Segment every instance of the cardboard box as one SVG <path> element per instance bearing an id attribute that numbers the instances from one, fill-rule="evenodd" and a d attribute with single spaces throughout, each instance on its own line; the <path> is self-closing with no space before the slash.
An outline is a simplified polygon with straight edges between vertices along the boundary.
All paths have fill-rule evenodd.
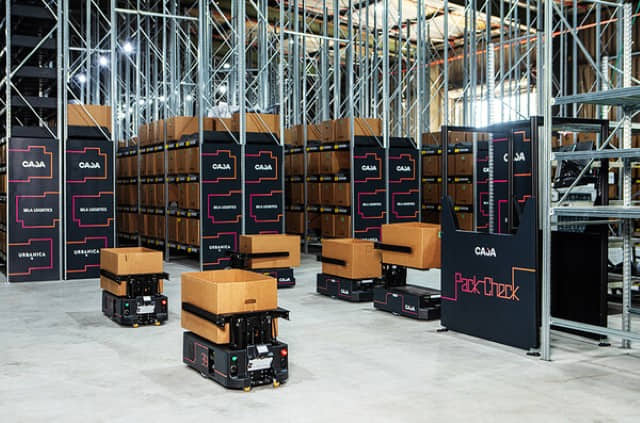
<path id="1" fill-rule="evenodd" d="M 321 194 L 321 204 L 326 206 L 330 205 L 334 205 L 334 198 L 335 184 L 331 182 L 324 182 L 320 183 L 321 189 L 320 188 Z"/>
<path id="2" fill-rule="evenodd" d="M 423 145 L 435 145 L 440 146 L 442 145 L 441 138 L 441 133 L 442 132 L 438 131 L 437 132 L 425 133 L 422 136 L 422 141 Z"/>
<path id="3" fill-rule="evenodd" d="M 304 204 L 304 183 L 300 182 L 290 183 L 290 196 L 292 204 Z"/>
<path id="4" fill-rule="evenodd" d="M 183 304 L 187 303 L 214 314 L 230 314 L 273 310 L 277 308 L 277 284 L 276 279 L 262 274 L 238 269 L 183 273 L 181 277 L 181 299 Z"/>
<path id="5" fill-rule="evenodd" d="M 291 154 L 285 154 L 285 166 L 284 173 L 285 171 L 285 176 L 289 176 L 292 175 L 292 160 L 291 160 L 293 155 Z"/>
<path id="6" fill-rule="evenodd" d="M 97 127 L 107 128 L 110 133 L 112 128 L 111 122 L 112 115 L 110 106 L 83 104 L 67 104 L 67 118 L 68 126 Z"/>
<path id="7" fill-rule="evenodd" d="M 427 223 L 440 224 L 440 212 L 436 211 L 423 211 L 422 218 L 423 216 L 423 222 Z"/>
<path id="8" fill-rule="evenodd" d="M 199 183 L 195 182 L 186 184 L 187 196 L 187 208 L 194 210 L 200 210 L 200 200 Z"/>
<path id="9" fill-rule="evenodd" d="M 155 201 L 154 203 L 156 207 L 161 207 L 162 209 L 165 205 L 165 201 L 164 194 L 165 189 L 164 184 L 154 184 L 154 196 Z"/>
<path id="10" fill-rule="evenodd" d="M 449 176 L 453 176 L 458 174 L 456 168 L 456 154 L 448 154 L 447 157 L 447 173 Z"/>
<path id="11" fill-rule="evenodd" d="M 199 219 L 187 219 L 187 244 L 193 246 L 200 246 L 200 223 Z"/>
<path id="12" fill-rule="evenodd" d="M 304 234 L 304 212 L 296 212 L 290 211 L 286 213 L 286 232 L 294 234 Z"/>
<path id="13" fill-rule="evenodd" d="M 455 175 L 460 176 L 469 176 L 473 175 L 473 167 L 474 169 L 473 160 L 473 155 L 470 153 L 465 153 L 463 154 L 454 154 L 453 156 L 455 159 Z"/>
<path id="14" fill-rule="evenodd" d="M 178 150 L 173 149 L 167 151 L 168 161 L 168 174 L 174 175 L 178 173 L 177 168 L 178 170 Z"/>
<path id="15" fill-rule="evenodd" d="M 321 141 L 323 140 L 322 135 L 322 128 L 321 124 L 314 124 L 310 125 L 307 125 L 307 141 Z"/>
<path id="16" fill-rule="evenodd" d="M 233 132 L 233 119 L 231 118 L 214 118 L 213 121 L 213 130 L 219 132 Z"/>
<path id="17" fill-rule="evenodd" d="M 179 239 L 179 231 L 180 223 L 179 223 L 182 218 L 174 216 L 169 216 L 168 219 L 168 237 L 170 241 L 176 242 L 180 242 Z"/>
<path id="18" fill-rule="evenodd" d="M 185 149 L 184 154 L 185 162 L 184 167 L 185 173 L 194 174 L 198 174 L 200 170 L 200 152 L 199 147 L 190 147 Z"/>
<path id="19" fill-rule="evenodd" d="M 100 268 L 116 275 L 151 274 L 163 272 L 163 257 L 162 252 L 141 247 L 131 247 L 127 248 L 104 248 L 100 250 Z"/>
<path id="20" fill-rule="evenodd" d="M 241 235 L 239 243 L 239 252 L 246 254 L 280 252 L 289 252 L 289 257 L 261 258 L 254 258 L 249 260 L 249 268 L 256 269 L 283 268 L 296 267 L 300 265 L 300 237 L 295 235 L 279 234 L 264 234 L 262 235 Z"/>
<path id="21" fill-rule="evenodd" d="M 152 123 L 151 128 L 149 144 L 160 144 L 165 142 L 165 120 L 159 120 Z"/>
<path id="22" fill-rule="evenodd" d="M 154 174 L 157 175 L 163 175 L 164 173 L 164 167 L 165 161 L 164 152 L 161 151 L 153 153 L 154 165 Z"/>
<path id="23" fill-rule="evenodd" d="M 473 184 L 465 183 L 456 183 L 455 186 L 455 192 L 456 204 L 461 205 L 473 205 Z"/>
<path id="24" fill-rule="evenodd" d="M 326 142 L 336 142 L 336 132 L 335 128 L 336 124 L 333 120 L 322 121 L 319 125 L 320 129 L 321 140 L 319 141 Z"/>
<path id="25" fill-rule="evenodd" d="M 186 183 L 179 183 L 178 186 L 178 208 L 183 209 L 188 209 L 189 199 L 189 191 Z"/>
<path id="26" fill-rule="evenodd" d="M 308 203 L 311 205 L 321 205 L 322 203 L 321 188 L 321 184 L 317 182 L 310 182 L 307 184 L 308 190 Z"/>
<path id="27" fill-rule="evenodd" d="M 191 331 L 214 343 L 221 344 L 228 344 L 230 341 L 230 332 L 229 323 L 226 323 L 223 329 L 216 325 L 191 313 L 182 310 L 181 317 L 181 324 L 184 329 Z M 275 318 L 272 333 L 274 337 L 277 337 L 278 325 L 278 319 Z"/>
<path id="28" fill-rule="evenodd" d="M 127 296 L 127 283 L 118 283 L 110 279 L 100 275 L 100 288 L 109 292 L 117 296 Z M 158 280 L 158 289 L 160 293 L 163 292 L 163 280 Z"/>
<path id="29" fill-rule="evenodd" d="M 457 215 L 458 222 L 459 228 L 460 230 L 469 231 L 473 231 L 473 214 L 469 212 L 458 212 Z"/>
<path id="30" fill-rule="evenodd" d="M 406 253 L 387 251 L 382 252 L 382 263 L 401 265 L 413 268 L 421 269 L 440 268 L 441 258 L 441 250 L 440 225 L 416 222 L 408 222 L 404 223 L 386 224 L 382 225 L 382 243 L 398 246 L 411 247 L 411 253 Z"/>
<path id="31" fill-rule="evenodd" d="M 422 175 L 429 177 L 440 177 L 442 172 L 441 167 L 442 155 L 422 155 Z"/>
<path id="32" fill-rule="evenodd" d="M 335 205 L 339 206 L 348 207 L 351 205 L 351 199 L 350 182 L 344 182 L 342 183 L 334 183 L 334 189 L 333 193 Z"/>
<path id="33" fill-rule="evenodd" d="M 260 133 L 273 134 L 279 138 L 279 115 L 277 114 L 246 113 L 245 118 L 245 133 Z M 232 117 L 232 132 L 239 132 L 240 128 L 240 113 L 235 113 Z"/>
<path id="34" fill-rule="evenodd" d="M 179 196 L 179 185 L 181 184 L 170 183 L 172 184 L 168 184 L 168 203 L 170 207 L 176 207 L 178 206 Z"/>
<path id="35" fill-rule="evenodd" d="M 304 158 L 302 154 L 295 154 L 291 155 L 291 175 L 297 176 L 301 176 L 304 175 Z"/>
<path id="36" fill-rule="evenodd" d="M 308 175 L 317 175 L 321 173 L 321 162 L 322 152 L 310 152 L 307 156 L 307 165 L 308 169 L 307 171 Z"/>
<path id="37" fill-rule="evenodd" d="M 326 274 L 351 279 L 360 279 L 377 278 L 381 277 L 381 251 L 374 249 L 374 242 L 356 239 L 347 238 L 345 239 L 326 239 L 322 241 L 322 256 L 342 260 L 346 262 L 345 266 L 326 263 L 322 263 L 322 272 Z"/>
<path id="38" fill-rule="evenodd" d="M 167 141 L 179 141 L 183 136 L 195 134 L 199 132 L 199 126 L 198 117 L 177 116 L 167 119 L 166 130 L 166 135 Z"/>
<path id="39" fill-rule="evenodd" d="M 452 131 L 448 132 L 448 145 L 460 144 L 463 143 L 467 142 L 467 133 L 458 131 Z"/>
<path id="40" fill-rule="evenodd" d="M 149 142 L 149 133 L 150 129 L 149 125 L 145 124 L 142 124 L 138 129 L 138 140 L 140 145 L 142 146 L 146 146 Z"/>
<path id="41" fill-rule="evenodd" d="M 440 183 L 424 183 L 423 186 L 423 197 L 422 202 L 426 204 L 440 204 L 441 200 L 441 188 L 442 188 Z"/>
<path id="42" fill-rule="evenodd" d="M 352 236 L 351 229 L 351 215 L 337 214 L 334 218 L 334 226 L 335 230 L 334 235 L 339 238 L 349 238 Z"/>
<path id="43" fill-rule="evenodd" d="M 448 183 L 447 186 L 447 194 L 451 199 L 453 203 L 453 204 L 457 204 L 456 200 L 456 184 L 454 183 Z"/>
<path id="44" fill-rule="evenodd" d="M 330 238 L 335 237 L 335 215 L 331 214 L 321 214 L 321 236 Z"/>
<path id="45" fill-rule="evenodd" d="M 316 212 L 308 212 L 307 217 L 308 215 L 308 226 L 309 230 L 317 231 L 319 232 L 321 228 L 321 214 Z"/>
<path id="46" fill-rule="evenodd" d="M 288 145 L 301 145 L 304 143 L 303 142 L 302 138 L 299 138 L 298 133 L 298 127 L 301 125 L 296 125 L 296 126 L 285 128 L 284 133 L 284 143 Z"/>
<path id="47" fill-rule="evenodd" d="M 377 118 L 353 118 L 354 127 L 353 136 L 382 136 L 382 120 Z M 351 141 L 350 132 L 350 118 L 344 118 L 336 121 L 335 128 L 335 135 L 336 141 Z"/>
<path id="48" fill-rule="evenodd" d="M 350 169 L 350 151 L 329 151 L 327 152 L 321 152 L 320 159 L 320 173 L 323 174 L 331 174 L 331 175 L 339 173 L 342 170 L 346 170 Z"/>

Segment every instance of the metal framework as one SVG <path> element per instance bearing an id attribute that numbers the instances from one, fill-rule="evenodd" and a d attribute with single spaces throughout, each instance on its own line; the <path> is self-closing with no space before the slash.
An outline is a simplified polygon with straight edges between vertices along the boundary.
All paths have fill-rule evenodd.
<path id="1" fill-rule="evenodd" d="M 632 236 L 632 219 L 640 217 L 640 207 L 632 204 L 631 191 L 631 162 L 640 161 L 640 149 L 631 147 L 632 121 L 640 109 L 640 85 L 632 77 L 632 32 L 634 16 L 631 3 L 595 1 L 591 2 L 574 2 L 571 9 L 555 2 L 545 2 L 544 13 L 544 64 L 543 81 L 544 141 L 540 149 L 540 171 L 542 236 L 542 323 L 541 334 L 542 358 L 549 361 L 551 357 L 551 325 L 555 326 L 621 338 L 623 348 L 630 348 L 630 340 L 640 340 L 640 335 L 631 331 L 631 268 L 634 246 Z M 551 245 L 552 216 L 568 216 L 604 219 L 614 218 L 622 220 L 621 229 L 623 261 L 622 290 L 622 317 L 620 328 L 594 326 L 557 318 L 551 315 L 550 267 L 552 254 Z M 585 171 L 599 160 L 618 159 L 621 163 L 621 200 L 608 205 L 588 207 L 573 207 L 564 203 L 569 191 L 557 203 L 551 204 L 551 189 L 550 185 L 552 160 L 570 160 L 578 157 L 588 161 Z M 595 105 L 604 118 L 609 115 L 609 108 L 615 109 L 616 122 L 612 122 L 613 129 L 608 139 L 598 141 L 596 150 L 579 153 L 552 154 L 552 128 L 551 121 L 553 116 L 577 116 L 586 105 Z M 564 52 L 569 45 L 576 59 L 580 54 L 596 77 L 594 84 L 585 86 L 583 90 L 578 90 L 577 61 L 566 63 Z M 578 30 L 593 11 L 595 15 L 596 47 L 590 50 Z M 615 25 L 615 35 L 613 40 L 603 38 L 603 32 L 609 24 Z M 588 4 L 588 12 L 578 21 L 577 6 Z M 609 15 L 606 23 L 601 22 L 602 14 L 605 8 Z M 556 78 L 556 65 L 560 70 L 560 78 Z M 615 57 L 607 56 L 607 51 L 615 52 Z M 617 135 L 617 146 L 613 141 Z M 568 74 L 571 78 L 562 77 Z"/>

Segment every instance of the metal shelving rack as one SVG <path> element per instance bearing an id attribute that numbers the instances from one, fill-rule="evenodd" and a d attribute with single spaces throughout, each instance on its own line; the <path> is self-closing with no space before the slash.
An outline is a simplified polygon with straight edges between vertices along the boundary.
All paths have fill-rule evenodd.
<path id="1" fill-rule="evenodd" d="M 54 165 L 61 171 L 57 186 L 59 219 L 64 223 L 68 217 L 65 205 L 65 181 L 62 170 L 69 139 L 79 136 L 68 129 L 68 103 L 103 105 L 111 103 L 108 69 L 104 63 L 109 61 L 109 34 L 111 30 L 110 21 L 103 11 L 109 7 L 104 0 L 84 0 L 79 2 L 34 0 L 26 1 L 7 0 L 2 2 L 3 18 L 0 22 L 0 28 L 4 41 L 0 56 L 5 72 L 0 84 L 3 95 L 0 99 L 0 113 L 3 119 L 0 144 L 1 148 L 7 148 L 11 137 L 38 138 L 47 138 L 53 141 L 58 159 Z M 57 266 L 60 270 L 60 279 L 66 279 L 67 254 L 63 254 L 67 245 L 67 233 L 64 225 L 60 224 L 58 233 L 60 244 L 53 247 L 60 250 Z M 113 143 L 113 134 L 106 133 L 95 121 L 89 127 Z M 9 275 L 11 264 L 7 263 L 4 273 Z M 6 228 L 7 249 L 9 243 L 9 229 Z M 8 181 L 8 169 L 3 170 Z M 7 207 L 5 196 L 2 207 Z"/>
<path id="2" fill-rule="evenodd" d="M 600 83 L 596 92 L 578 93 L 574 90 L 571 95 L 565 95 L 563 90 L 557 97 L 553 84 L 554 31 L 558 31 L 556 24 L 573 36 L 574 45 L 580 48 L 593 66 L 600 63 L 599 58 L 591 59 L 577 34 L 565 16 L 565 12 L 554 2 L 545 2 L 544 13 L 544 97 L 544 141 L 540 147 L 540 168 L 542 239 L 542 311 L 541 341 L 542 359 L 551 360 L 551 326 L 583 331 L 621 338 L 623 348 L 629 348 L 631 340 L 640 340 L 640 334 L 632 332 L 630 319 L 633 245 L 632 234 L 632 219 L 640 219 L 640 206 L 631 205 L 631 161 L 640 161 L 640 149 L 632 148 L 631 135 L 632 119 L 640 110 L 640 86 L 632 84 L 631 70 L 632 24 L 632 3 L 595 2 L 610 7 L 614 6 L 618 29 L 618 48 L 622 64 L 621 69 L 606 62 L 602 69 L 596 66 Z M 552 216 L 566 216 L 622 220 L 623 260 L 623 289 L 621 329 L 595 326 L 553 317 L 551 313 L 551 246 Z M 562 206 L 563 198 L 555 206 L 551 202 L 551 160 L 589 160 L 586 170 L 594 161 L 607 160 L 611 158 L 623 160 L 622 175 L 622 201 L 616 204 L 588 207 Z M 573 105 L 574 114 L 579 103 L 618 108 L 622 131 L 618 148 L 612 147 L 610 143 L 615 133 L 615 129 L 607 140 L 600 140 L 595 150 L 576 153 L 553 154 L 551 150 L 553 107 L 558 106 L 562 112 L 569 105 Z M 609 87 L 609 70 L 617 75 L 618 86 L 614 88 Z"/>

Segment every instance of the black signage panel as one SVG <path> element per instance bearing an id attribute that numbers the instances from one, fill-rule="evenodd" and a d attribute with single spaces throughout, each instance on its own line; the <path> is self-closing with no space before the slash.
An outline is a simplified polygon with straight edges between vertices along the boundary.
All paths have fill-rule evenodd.
<path id="1" fill-rule="evenodd" d="M 114 194 L 113 145 L 111 141 L 106 139 L 68 139 L 67 144 L 65 166 L 65 201 L 67 213 L 66 218 L 66 279 L 98 278 L 100 263 L 99 252 L 100 248 L 110 248 L 114 246 Z"/>
<path id="2" fill-rule="evenodd" d="M 8 280 L 12 282 L 60 280 L 59 255 L 61 215 L 59 205 L 60 193 L 59 181 L 60 175 L 58 163 L 58 146 L 55 140 L 43 138 L 11 138 L 9 142 L 8 155 L 8 226 L 9 231 Z"/>
<path id="3" fill-rule="evenodd" d="M 201 146 L 201 170 L 202 174 L 201 205 L 201 217 L 203 238 L 201 243 L 203 268 L 207 270 L 221 269 L 227 267 L 230 259 L 226 254 L 226 250 L 238 250 L 238 238 L 242 228 L 242 206 L 241 153 L 240 146 L 236 144 L 206 143 Z"/>

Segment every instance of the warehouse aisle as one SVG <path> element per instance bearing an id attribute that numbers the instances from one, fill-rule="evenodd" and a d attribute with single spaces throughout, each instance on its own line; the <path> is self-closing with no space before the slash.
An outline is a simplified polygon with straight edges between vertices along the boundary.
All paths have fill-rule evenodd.
<path id="1" fill-rule="evenodd" d="M 419 322 L 377 311 L 369 304 L 349 304 L 315 294 L 315 274 L 321 266 L 310 256 L 303 256 L 303 270 L 297 270 L 298 286 L 280 292 L 280 306 L 291 310 L 291 321 L 280 323 L 281 339 L 290 345 L 291 380 L 280 388 L 258 388 L 249 393 L 226 390 L 212 381 L 204 379 L 181 363 L 181 346 L 179 273 L 195 269 L 191 264 L 166 264 L 173 279 L 165 285 L 170 307 L 169 322 L 161 327 L 121 328 L 101 315 L 98 280 L 49 283 L 0 285 L 0 415 L 3 421 L 63 421 L 118 422 L 213 421 L 339 422 L 348 420 L 373 422 L 478 420 L 478 416 L 491 416 L 489 421 L 607 421 L 615 410 L 616 421 L 636 421 L 640 407 L 640 350 L 624 351 L 616 347 L 598 348 L 564 335 L 556 344 L 551 364 L 525 355 L 522 351 L 451 332 L 437 334 L 438 322 Z M 437 286 L 439 274 L 435 271 L 429 273 L 430 284 Z M 417 272 L 408 277 L 415 284 Z"/>

